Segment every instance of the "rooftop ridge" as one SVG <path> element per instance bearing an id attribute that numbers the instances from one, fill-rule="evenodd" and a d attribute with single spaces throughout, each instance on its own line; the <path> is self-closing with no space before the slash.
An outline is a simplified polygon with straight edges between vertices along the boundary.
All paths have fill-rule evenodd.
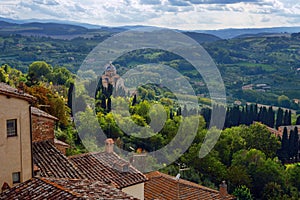
<path id="1" fill-rule="evenodd" d="M 67 178 L 86 178 L 85 176 L 80 169 L 63 154 L 53 145 L 48 141 L 39 141 L 37 142 L 33 142 L 33 158 L 34 164 L 36 164 L 41 170 L 41 176 L 44 177 Z"/>
<path id="2" fill-rule="evenodd" d="M 146 181 L 147 177 L 135 168 L 129 162 L 122 158 L 117 154 L 113 152 L 112 153 L 104 152 L 89 152 L 87 153 L 81 154 L 69 157 L 69 158 L 85 176 L 89 179 L 98 180 L 108 182 L 113 185 L 117 188 L 122 188 L 141 183 Z M 121 163 L 128 164 L 128 171 L 119 170 L 114 167 L 114 163 Z"/>
<path id="3" fill-rule="evenodd" d="M 40 109 L 35 107 L 31 107 L 31 113 L 34 115 L 41 116 L 51 119 L 58 121 L 59 119 L 57 117 L 53 116 L 46 112 Z"/>
<path id="4" fill-rule="evenodd" d="M 18 89 L 11 86 L 5 83 L 1 82 L 0 83 L 0 94 L 2 94 L 13 97 L 23 99 L 31 103 L 35 102 L 37 100 L 36 97 L 33 96 L 29 94 L 22 92 L 24 91 L 20 92 Z"/>
<path id="5" fill-rule="evenodd" d="M 39 180 L 40 180 L 55 187 L 60 190 L 62 190 L 71 194 L 77 197 L 83 197 L 83 195 L 80 195 L 80 194 L 70 190 L 71 189 L 68 189 L 56 183 L 52 182 L 52 181 L 42 177 L 40 177 Z M 36 179 L 38 179 L 37 177 Z M 77 180 L 79 180 L 78 178 Z"/>
<path id="6" fill-rule="evenodd" d="M 148 176 L 148 174 L 154 173 L 152 172 L 151 172 L 145 175 L 149 178 L 148 179 L 154 178 L 158 178 L 163 177 L 171 180 L 175 182 L 179 182 L 179 183 L 194 187 L 202 189 L 208 191 L 212 192 L 219 193 L 219 191 L 203 186 L 193 182 L 182 179 L 177 180 L 173 179 L 176 177 L 163 173 L 162 173 L 158 171 L 154 171 L 157 175 L 152 176 L 150 175 L 151 177 Z"/>

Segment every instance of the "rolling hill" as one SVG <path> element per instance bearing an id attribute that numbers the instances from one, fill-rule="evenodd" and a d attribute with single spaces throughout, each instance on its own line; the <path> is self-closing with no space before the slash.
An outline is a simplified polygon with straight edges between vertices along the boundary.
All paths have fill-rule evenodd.
<path id="1" fill-rule="evenodd" d="M 229 102 L 240 100 L 243 102 L 249 101 L 272 105 L 277 105 L 277 98 L 281 95 L 285 95 L 292 99 L 300 99 L 300 49 L 300 34 L 281 33 L 288 28 L 276 29 L 258 29 L 254 31 L 244 30 L 235 30 L 230 32 L 235 32 L 235 38 L 229 39 L 223 39 L 212 34 L 187 31 L 189 32 L 181 31 L 185 34 L 196 40 L 204 47 L 214 60 L 222 75 L 225 83 Z M 93 48 L 102 41 L 114 34 L 134 27 L 101 27 L 92 29 L 85 27 L 72 24 L 48 23 L 33 22 L 29 23 L 14 23 L 0 20 L 0 64 L 8 64 L 25 72 L 29 64 L 37 60 L 43 60 L 54 66 L 65 66 L 73 72 L 76 72 L 84 59 Z M 197 93 L 207 96 L 205 86 L 206 85 L 200 84 L 202 80 L 194 69 L 185 61 L 167 52 L 161 52 L 158 54 L 153 51 L 139 52 L 141 55 L 134 54 L 126 55 L 115 62 L 119 68 L 125 70 L 130 65 L 142 64 L 145 62 L 160 62 L 171 66 L 175 66 L 184 75 L 189 77 L 190 81 L 194 86 Z M 287 29 L 290 31 L 297 31 L 298 27 Z M 218 36 L 227 37 L 226 34 Z M 242 34 L 237 37 L 237 33 Z"/>

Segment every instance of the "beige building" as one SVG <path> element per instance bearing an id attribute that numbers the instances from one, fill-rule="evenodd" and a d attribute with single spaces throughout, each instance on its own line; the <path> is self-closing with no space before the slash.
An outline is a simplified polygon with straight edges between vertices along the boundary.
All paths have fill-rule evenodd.
<path id="1" fill-rule="evenodd" d="M 0 102 L 1 106 L 0 113 L 0 162 L 0 186 L 1 188 L 5 182 L 10 186 L 18 183 L 26 181 L 32 177 L 32 167 L 31 144 L 31 104 L 35 101 L 34 97 L 10 86 L 0 82 Z"/>
<path id="2" fill-rule="evenodd" d="M 117 73 L 117 71 L 115 67 L 111 62 L 110 64 L 109 64 L 105 67 L 105 71 L 101 78 L 102 78 L 102 83 L 103 87 L 107 88 L 110 83 L 114 88 L 117 88 L 119 80 L 120 80 L 120 76 Z"/>

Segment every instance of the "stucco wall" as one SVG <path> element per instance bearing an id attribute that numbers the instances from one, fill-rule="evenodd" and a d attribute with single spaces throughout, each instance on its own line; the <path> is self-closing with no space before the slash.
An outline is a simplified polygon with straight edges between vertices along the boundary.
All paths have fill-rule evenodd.
<path id="1" fill-rule="evenodd" d="M 144 183 L 139 183 L 141 184 L 138 184 L 124 188 L 123 187 L 122 191 L 139 199 L 144 200 Z"/>
<path id="2" fill-rule="evenodd" d="M 5 181 L 11 186 L 13 185 L 12 176 L 12 172 L 21 172 L 20 178 L 22 182 L 27 180 L 31 178 L 32 174 L 31 152 L 30 129 L 30 117 L 29 104 L 27 101 L 15 98 L 8 98 L 4 95 L 0 95 L 0 103 L 1 107 L 0 112 L 0 189 Z M 17 136 L 11 137 L 7 137 L 6 128 L 6 119 L 17 119 Z"/>

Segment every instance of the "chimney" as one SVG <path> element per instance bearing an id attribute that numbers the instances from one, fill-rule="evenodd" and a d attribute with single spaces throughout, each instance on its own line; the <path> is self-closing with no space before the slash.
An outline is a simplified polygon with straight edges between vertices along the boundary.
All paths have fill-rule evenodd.
<path id="1" fill-rule="evenodd" d="M 221 181 L 223 182 L 218 186 L 220 186 L 219 193 L 222 199 L 226 199 L 226 198 L 228 194 L 227 189 L 227 185 L 225 181 Z"/>
<path id="2" fill-rule="evenodd" d="M 4 183 L 1 189 L 1 192 L 3 192 L 11 188 L 10 187 L 8 184 L 9 183 L 4 182 Z"/>
<path id="3" fill-rule="evenodd" d="M 34 165 L 33 169 L 34 173 L 34 177 L 35 176 L 39 177 L 41 172 L 39 167 L 35 164 Z"/>
<path id="4" fill-rule="evenodd" d="M 113 139 L 109 138 L 107 140 L 106 138 L 105 145 L 105 152 L 108 153 L 113 153 L 114 151 L 114 143 Z"/>
<path id="5" fill-rule="evenodd" d="M 18 86 L 18 93 L 23 94 L 24 94 L 24 82 L 21 81 Z"/>

